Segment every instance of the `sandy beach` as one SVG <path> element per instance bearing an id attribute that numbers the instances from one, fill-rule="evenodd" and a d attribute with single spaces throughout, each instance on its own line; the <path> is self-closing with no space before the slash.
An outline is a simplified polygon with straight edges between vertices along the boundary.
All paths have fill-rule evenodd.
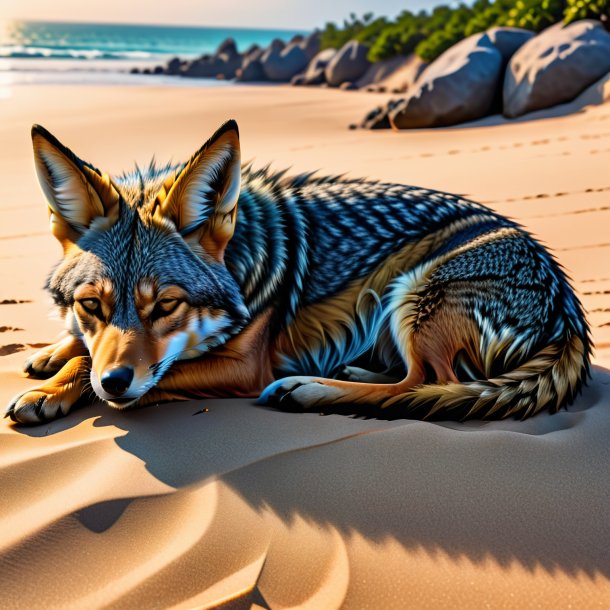
<path id="1" fill-rule="evenodd" d="M 212 400 L 201 402 L 170 404 L 122 414 L 100 406 L 85 407 L 56 422 L 29 429 L 0 424 L 0 578 L 3 608 L 209 608 L 398 608 L 488 607 L 493 608 L 602 608 L 610 605 L 610 312 L 610 103 L 588 106 L 592 93 L 568 105 L 511 122 L 496 117 L 454 128 L 403 132 L 347 130 L 389 95 L 277 86 L 198 87 L 1 85 L 0 98 L 0 401 L 4 406 L 13 394 L 37 383 L 20 375 L 22 361 L 38 347 L 53 342 L 62 328 L 48 317 L 50 300 L 41 287 L 61 249 L 48 230 L 45 205 L 34 173 L 29 132 L 32 122 L 43 124 L 79 155 L 112 174 L 148 162 L 153 152 L 160 161 L 186 159 L 225 119 L 236 118 L 241 130 L 242 158 L 258 165 L 361 176 L 461 193 L 519 221 L 551 249 L 568 272 L 586 309 L 596 347 L 592 381 L 573 406 L 557 415 L 540 415 L 525 422 L 453 423 L 393 422 L 278 412 L 241 400 Z"/>

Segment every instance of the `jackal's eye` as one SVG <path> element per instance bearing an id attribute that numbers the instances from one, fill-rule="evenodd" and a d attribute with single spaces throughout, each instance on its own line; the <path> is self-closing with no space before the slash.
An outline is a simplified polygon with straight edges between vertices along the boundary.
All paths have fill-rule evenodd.
<path id="1" fill-rule="evenodd" d="M 101 311 L 101 304 L 99 299 L 93 298 L 85 298 L 78 301 L 84 310 L 88 313 L 92 315 L 98 315 Z"/>
<path id="2" fill-rule="evenodd" d="M 181 302 L 181 300 L 176 298 L 165 298 L 158 301 L 155 306 L 151 315 L 152 320 L 167 316 L 174 312 Z"/>

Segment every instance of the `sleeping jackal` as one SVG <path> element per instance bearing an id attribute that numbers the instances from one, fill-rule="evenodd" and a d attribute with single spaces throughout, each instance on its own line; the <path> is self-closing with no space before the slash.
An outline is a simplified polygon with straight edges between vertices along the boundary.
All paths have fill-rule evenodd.
<path id="1" fill-rule="evenodd" d="M 408 417 L 445 419 L 527 417 L 545 409 L 553 412 L 570 403 L 587 377 L 590 355 L 588 328 L 581 306 L 563 272 L 549 253 L 518 225 L 483 206 L 454 195 L 412 187 L 307 174 L 294 177 L 241 166 L 237 123 L 229 120 L 182 166 L 149 167 L 113 178 L 80 159 L 41 126 L 32 129 L 36 169 L 47 200 L 51 231 L 63 246 L 64 256 L 46 284 L 66 324 L 64 339 L 32 356 L 24 367 L 30 375 L 50 378 L 12 400 L 6 414 L 19 423 L 38 423 L 67 413 L 76 403 L 91 399 L 93 394 L 115 408 L 211 396 L 259 397 L 260 403 L 293 410 L 348 411 L 380 417 Z"/>

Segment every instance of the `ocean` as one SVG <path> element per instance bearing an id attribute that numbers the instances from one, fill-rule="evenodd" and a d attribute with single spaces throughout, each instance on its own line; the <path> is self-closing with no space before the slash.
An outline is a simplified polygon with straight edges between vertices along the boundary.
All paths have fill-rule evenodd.
<path id="1" fill-rule="evenodd" d="M 151 77 L 128 74 L 132 67 L 149 67 L 165 63 L 171 57 L 193 58 L 202 54 L 213 52 L 224 39 L 232 37 L 241 51 L 253 44 L 266 46 L 275 38 L 286 40 L 297 34 L 304 34 L 308 32 L 264 29 L 112 24 L 11 21 L 0 24 L 0 85 L 35 82 L 60 83 L 130 83 L 137 84 L 170 81 L 193 81 L 176 77 Z"/>

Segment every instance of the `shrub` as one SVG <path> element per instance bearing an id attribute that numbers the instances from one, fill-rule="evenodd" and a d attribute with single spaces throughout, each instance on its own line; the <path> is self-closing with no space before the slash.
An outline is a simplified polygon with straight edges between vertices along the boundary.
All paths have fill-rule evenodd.
<path id="1" fill-rule="evenodd" d="M 565 19 L 566 23 L 570 23 L 577 20 L 589 18 L 600 19 L 604 24 L 606 29 L 610 29 L 610 0 L 566 0 Z"/>
<path id="2" fill-rule="evenodd" d="M 422 11 L 415 13 L 404 11 L 393 20 L 374 18 L 372 13 L 368 13 L 359 18 L 353 12 L 341 27 L 328 22 L 321 34 L 322 48 L 332 47 L 338 48 L 354 38 L 369 47 L 369 60 L 376 61 L 414 52 L 426 61 L 432 61 L 454 44 L 467 37 L 495 26 L 509 26 L 522 28 L 537 32 L 564 19 L 568 23 L 579 19 L 590 18 L 601 19 L 610 30 L 610 0 L 476 0 L 472 5 L 460 4 L 456 6 L 437 6 L 430 12 Z"/>

